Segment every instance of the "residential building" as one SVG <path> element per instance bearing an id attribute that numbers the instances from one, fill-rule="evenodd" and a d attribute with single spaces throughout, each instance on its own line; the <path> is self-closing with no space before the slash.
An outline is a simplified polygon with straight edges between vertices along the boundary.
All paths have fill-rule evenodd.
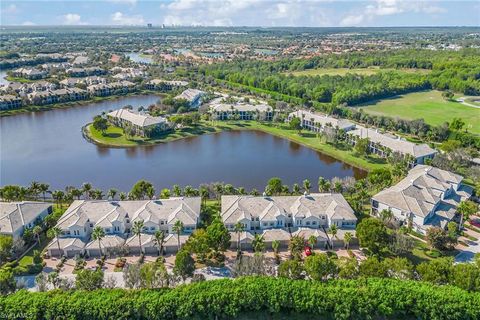
<path id="1" fill-rule="evenodd" d="M 154 117 L 148 114 L 144 113 L 136 112 L 126 108 L 115 110 L 107 114 L 107 117 L 112 124 L 119 127 L 124 128 L 127 126 L 131 126 L 135 131 L 136 135 L 147 136 L 164 131 L 171 129 L 171 125 L 166 118 L 162 117 Z"/>
<path id="2" fill-rule="evenodd" d="M 12 95 L 0 95 L 0 110 L 7 110 L 19 108 L 22 106 L 22 101 L 21 97 L 16 96 Z"/>
<path id="3" fill-rule="evenodd" d="M 75 68 L 70 68 L 66 70 L 66 74 L 72 77 L 81 77 L 92 76 L 96 75 L 97 76 L 106 74 L 106 70 L 103 69 L 98 67 L 89 67 L 83 68 L 73 67 Z"/>
<path id="4" fill-rule="evenodd" d="M 0 202 L 0 234 L 12 236 L 14 240 L 22 237 L 23 233 L 26 228 L 32 228 L 39 222 L 43 220 L 46 216 L 52 212 L 52 205 L 48 203 L 28 201 L 24 201 L 20 202 Z"/>
<path id="5" fill-rule="evenodd" d="M 189 234 L 195 230 L 200 218 L 201 197 L 186 198 L 180 197 L 167 199 L 155 200 L 121 201 L 95 200 L 80 200 L 74 201 L 58 221 L 57 226 L 63 231 L 59 239 L 70 239 L 70 240 L 61 240 L 60 254 L 64 255 L 73 250 L 78 254 L 84 253 L 94 255 L 99 254 L 98 242 L 92 241 L 91 234 L 95 227 L 102 228 L 108 238 L 108 246 L 110 253 L 125 250 L 124 245 L 127 239 L 133 236 L 132 228 L 137 221 L 143 221 L 142 237 L 146 238 L 160 229 L 168 234 L 175 234 L 173 227 L 177 221 L 181 221 L 184 226 L 183 234 Z M 55 238 L 49 245 L 47 250 L 51 256 L 59 256 L 58 246 Z M 71 239 L 80 239 L 80 242 Z"/>
<path id="6" fill-rule="evenodd" d="M 382 157 L 388 157 L 391 153 L 396 152 L 409 159 L 409 166 L 413 167 L 418 164 L 425 164 L 428 159 L 433 159 L 437 151 L 426 144 L 415 144 L 400 137 L 385 133 L 381 133 L 378 129 L 368 128 L 357 125 L 355 129 L 347 132 L 347 139 L 350 144 L 355 145 L 358 140 L 366 138 L 369 140 L 369 151 Z"/>
<path id="7" fill-rule="evenodd" d="M 383 210 L 391 210 L 395 220 L 402 224 L 410 225 L 415 230 L 424 234 L 429 227 L 440 227 L 444 228 L 456 215 L 456 208 L 461 201 L 466 200 L 472 195 L 472 188 L 462 183 L 463 177 L 448 171 L 425 165 L 418 165 L 411 169 L 405 178 L 395 185 L 380 192 L 372 197 L 372 214 L 378 214 Z"/>
<path id="8" fill-rule="evenodd" d="M 189 89 L 184 90 L 181 94 L 176 96 L 175 99 L 183 99 L 187 101 L 188 101 L 190 107 L 193 108 L 198 108 L 202 103 L 202 98 L 206 93 L 203 91 L 197 89 L 193 89 L 189 88 Z"/>
<path id="9" fill-rule="evenodd" d="M 28 98 L 31 104 L 38 105 L 44 105 L 48 104 L 57 103 L 58 101 L 58 96 L 54 94 L 50 91 L 36 91 L 31 93 L 27 94 L 27 98 Z"/>
<path id="10" fill-rule="evenodd" d="M 287 120 L 290 121 L 295 117 L 300 119 L 302 128 L 315 132 L 323 132 L 326 127 L 347 131 L 353 130 L 355 128 L 355 124 L 347 120 L 339 118 L 335 118 L 330 116 L 318 113 L 314 113 L 306 110 L 299 110 L 289 114 Z"/>
<path id="11" fill-rule="evenodd" d="M 222 196 L 222 202 L 221 206 L 222 210 L 221 216 L 228 230 L 233 231 L 235 224 L 239 222 L 243 224 L 246 231 L 258 231 L 277 228 L 282 229 L 302 228 L 304 227 L 316 229 L 321 228 L 327 229 L 333 225 L 339 228 L 355 228 L 357 219 L 352 209 L 341 194 L 327 193 L 322 194 L 318 193 L 298 196 L 264 196 L 260 197 L 250 196 Z"/>
<path id="12" fill-rule="evenodd" d="M 215 103 L 210 106 L 210 111 L 214 117 L 218 120 L 227 120 L 231 119 L 246 120 L 256 120 L 271 121 L 273 118 L 274 112 L 273 108 L 266 104 L 258 104 L 256 105 L 248 103 L 240 102 L 235 104 L 223 103 Z"/>
<path id="13" fill-rule="evenodd" d="M 47 76 L 48 73 L 46 71 L 42 71 L 35 68 L 17 68 L 19 69 L 15 69 L 12 73 L 15 77 L 20 77 L 32 80 L 41 79 Z"/>
<path id="14" fill-rule="evenodd" d="M 171 81 L 160 79 L 152 79 L 145 84 L 145 88 L 149 90 L 150 90 L 170 91 L 177 88 L 186 87 L 189 83 L 185 81 Z"/>

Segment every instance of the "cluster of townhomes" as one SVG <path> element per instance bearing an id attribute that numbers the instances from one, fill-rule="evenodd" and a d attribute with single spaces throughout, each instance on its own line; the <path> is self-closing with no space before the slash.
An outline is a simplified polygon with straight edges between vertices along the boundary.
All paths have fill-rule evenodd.
<path id="1" fill-rule="evenodd" d="M 126 108 L 122 108 L 108 113 L 107 118 L 112 124 L 118 127 L 123 128 L 129 126 L 135 130 L 135 134 L 141 136 L 147 137 L 152 135 L 156 133 L 167 131 L 172 129 L 172 124 L 164 117 L 160 116 L 154 117 L 144 112 L 133 111 L 133 110 Z"/>
<path id="2" fill-rule="evenodd" d="M 407 158 L 411 169 L 418 164 L 425 164 L 427 159 L 431 159 L 436 155 L 437 151 L 426 144 L 416 144 L 394 135 L 387 133 L 382 133 L 377 129 L 367 128 L 351 122 L 347 120 L 335 118 L 327 115 L 312 112 L 305 110 L 299 110 L 289 114 L 287 120 L 289 121 L 295 117 L 300 119 L 302 128 L 319 133 L 328 129 L 343 130 L 346 134 L 346 141 L 354 146 L 359 139 L 369 139 L 369 151 L 382 157 L 387 157 L 393 153 L 397 153 Z"/>
<path id="3" fill-rule="evenodd" d="M 98 200 L 75 200 L 58 221 L 57 227 L 61 229 L 61 234 L 50 242 L 46 248 L 48 255 L 73 257 L 79 255 L 95 257 L 102 255 L 112 256 L 144 253 L 149 254 L 158 254 L 158 246 L 155 239 L 156 231 L 161 230 L 165 232 L 164 253 L 175 253 L 178 249 L 178 243 L 183 244 L 199 224 L 201 213 L 201 197 L 177 197 L 168 199 L 124 201 Z M 227 229 L 231 234 L 231 248 L 236 248 L 238 240 L 243 250 L 251 249 L 255 236 L 262 236 L 266 246 L 269 250 L 273 241 L 279 241 L 281 247 L 287 247 L 292 236 L 299 235 L 307 240 L 313 236 L 317 239 L 316 248 L 338 247 L 342 245 L 346 232 L 352 233 L 355 244 L 355 230 L 357 218 L 353 210 L 341 194 L 331 193 L 305 194 L 296 196 L 273 196 L 227 195 L 221 197 L 221 217 Z M 410 170 L 407 177 L 395 185 L 380 192 L 372 197 L 372 214 L 377 215 L 383 210 L 391 210 L 395 221 L 408 226 L 424 234 L 429 227 L 446 228 L 448 222 L 458 219 L 457 208 L 460 202 L 469 199 L 472 194 L 472 188 L 462 182 L 463 178 L 456 174 L 426 165 L 418 165 Z M 37 202 L 0 202 L 0 233 L 19 238 L 25 229 L 32 227 L 52 211 L 52 204 Z M 102 228 L 106 236 L 100 242 L 92 238 L 92 230 L 97 227 Z M 136 221 L 140 221 L 144 224 L 139 237 L 132 231 Z M 178 239 L 174 226 L 180 220 L 184 227 Z M 338 231 L 334 236 L 329 231 L 334 225 Z M 238 225 L 242 225 L 242 230 L 238 231 Z"/>
<path id="4" fill-rule="evenodd" d="M 195 89 L 190 88 L 185 90 L 180 94 L 174 97 L 174 99 L 179 100 L 186 100 L 191 108 L 198 108 L 202 103 L 202 99 L 203 97 L 206 93 L 203 91 L 196 89 Z"/>
<path id="5" fill-rule="evenodd" d="M 230 120 L 234 119 L 243 120 L 256 120 L 269 121 L 273 120 L 274 113 L 273 108 L 268 105 L 264 103 L 254 104 L 244 102 L 228 103 L 223 103 L 214 103 L 210 104 L 210 112 L 215 120 Z"/>

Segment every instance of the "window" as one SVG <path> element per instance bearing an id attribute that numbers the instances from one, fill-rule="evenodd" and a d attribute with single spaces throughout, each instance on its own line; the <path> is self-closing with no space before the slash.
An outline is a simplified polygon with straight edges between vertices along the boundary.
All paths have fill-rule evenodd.
<path id="1" fill-rule="evenodd" d="M 110 233 L 110 228 L 106 228 L 105 231 L 106 233 Z"/>
<path id="2" fill-rule="evenodd" d="M 316 221 L 312 221 L 312 225 L 316 225 Z"/>
<path id="3" fill-rule="evenodd" d="M 309 220 L 308 222 L 307 220 L 306 225 L 309 226 L 310 224 Z"/>
<path id="4" fill-rule="evenodd" d="M 264 221 L 263 226 L 267 226 L 267 223 L 265 222 Z"/>
<path id="5" fill-rule="evenodd" d="M 90 227 L 93 228 L 93 223 L 90 223 Z"/>
<path id="6" fill-rule="evenodd" d="M 164 225 L 164 221 L 163 220 L 159 222 L 161 223 L 159 224 Z"/>
<path id="7" fill-rule="evenodd" d="M 155 230 L 155 227 L 153 226 L 149 229 L 153 231 Z"/>

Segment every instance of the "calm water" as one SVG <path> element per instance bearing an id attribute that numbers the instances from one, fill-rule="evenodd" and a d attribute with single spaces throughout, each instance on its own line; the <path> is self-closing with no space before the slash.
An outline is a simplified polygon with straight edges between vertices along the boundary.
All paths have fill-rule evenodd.
<path id="1" fill-rule="evenodd" d="M 0 140 L 0 185 L 11 184 L 27 185 L 33 180 L 49 183 L 54 190 L 68 185 L 79 186 L 84 182 L 90 182 L 96 187 L 106 189 L 113 187 L 126 191 L 139 179 L 146 179 L 154 182 L 157 188 L 170 187 L 174 184 L 197 186 L 202 183 L 222 181 L 247 188 L 263 189 L 266 182 L 271 176 L 279 176 L 289 185 L 307 178 L 315 185 L 319 175 L 329 178 L 351 176 L 361 177 L 364 173 L 336 160 L 286 140 L 259 132 L 227 132 L 211 135 L 207 135 L 149 147 L 118 149 L 99 147 L 84 140 L 81 133 L 81 127 L 99 113 L 130 104 L 136 107 L 148 105 L 158 100 L 157 95 L 140 96 L 70 108 L 0 118 L 1 135 Z"/>
<path id="2" fill-rule="evenodd" d="M 5 79 L 7 76 L 7 71 L 5 70 L 0 70 L 0 86 L 9 84 L 9 81 Z"/>
<path id="3" fill-rule="evenodd" d="M 146 56 L 139 53 L 131 52 L 133 53 L 128 53 L 126 54 L 130 59 L 131 60 L 138 63 L 150 64 L 153 63 L 153 60 L 151 56 Z"/>

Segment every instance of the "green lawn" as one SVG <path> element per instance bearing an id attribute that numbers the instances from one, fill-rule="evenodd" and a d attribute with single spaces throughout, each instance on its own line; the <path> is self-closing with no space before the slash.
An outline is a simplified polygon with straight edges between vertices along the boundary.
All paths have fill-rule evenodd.
<path id="1" fill-rule="evenodd" d="M 480 134 L 480 109 L 464 105 L 454 101 L 447 101 L 442 98 L 440 91 L 423 91 L 397 96 L 392 98 L 375 101 L 359 106 L 366 112 L 371 114 L 402 118 L 411 120 L 416 119 L 423 118 L 426 123 L 433 125 L 439 125 L 445 122 L 451 122 L 453 118 L 462 118 L 465 122 L 469 130 L 474 133 Z"/>
<path id="2" fill-rule="evenodd" d="M 332 68 L 310 69 L 300 71 L 288 72 L 286 74 L 291 74 L 295 76 L 317 76 L 328 75 L 332 76 L 336 75 L 343 76 L 349 73 L 353 74 L 366 75 L 370 75 L 375 74 L 382 71 L 398 71 L 410 73 L 428 73 L 430 70 L 420 69 L 389 69 L 391 68 L 385 69 L 375 68 L 353 68 L 352 69 L 346 68 Z"/>
<path id="3" fill-rule="evenodd" d="M 203 122 L 196 127 L 187 128 L 148 139 L 139 137 L 128 139 L 124 136 L 122 129 L 110 126 L 104 135 L 100 132 L 96 130 L 90 125 L 87 126 L 86 131 L 89 137 L 99 144 L 115 147 L 129 147 L 155 144 L 168 142 L 188 137 L 233 130 L 259 130 L 292 141 L 323 153 L 347 163 L 353 166 L 367 170 L 383 167 L 387 165 L 384 159 L 374 157 L 364 158 L 357 155 L 351 150 L 339 148 L 324 142 L 313 133 L 308 131 L 303 131 L 300 135 L 295 131 L 290 130 L 284 125 L 274 125 L 267 123 L 261 123 L 253 121 L 218 121 L 215 123 L 207 122 Z"/>

